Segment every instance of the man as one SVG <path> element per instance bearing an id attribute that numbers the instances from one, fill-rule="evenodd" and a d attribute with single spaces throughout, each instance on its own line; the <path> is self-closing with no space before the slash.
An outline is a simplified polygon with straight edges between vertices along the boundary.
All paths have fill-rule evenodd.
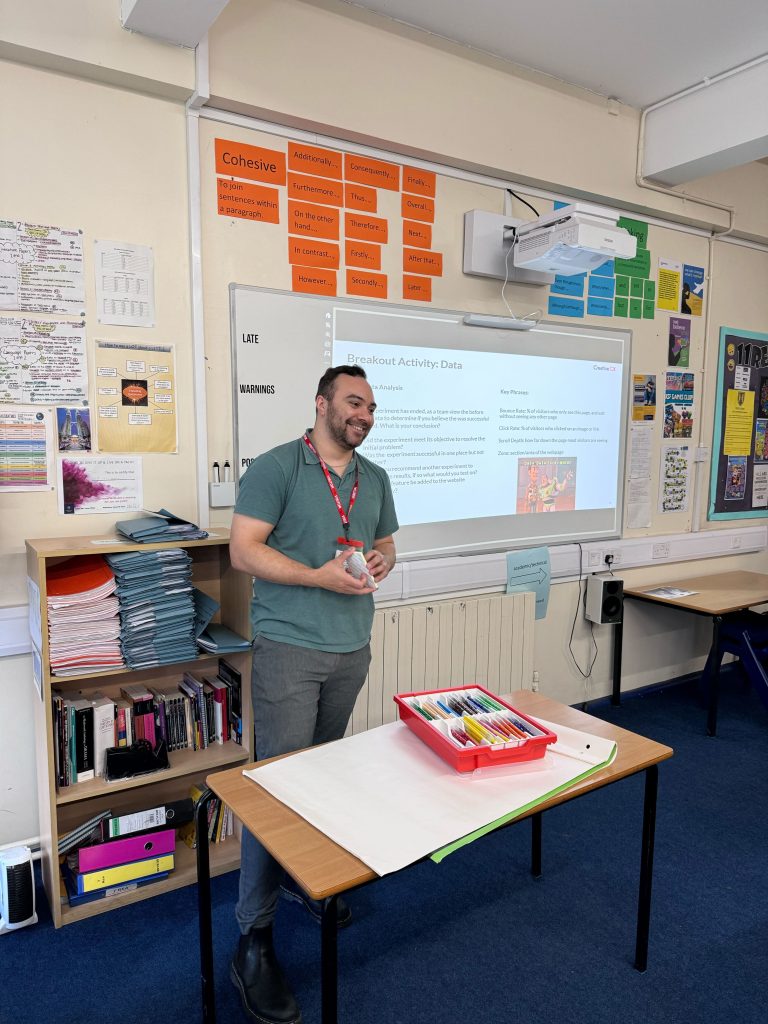
<path id="1" fill-rule="evenodd" d="M 369 574 L 379 583 L 395 565 L 394 533 L 398 526 L 387 472 L 356 453 L 373 426 L 376 405 L 364 371 L 359 366 L 341 366 L 328 369 L 317 386 L 315 426 L 301 437 L 255 458 L 242 479 L 232 524 L 230 547 L 232 565 L 255 578 L 251 615 L 254 635 L 252 689 L 257 758 L 261 759 L 341 738 L 369 667 L 374 588 L 344 569 L 351 548 L 336 554 L 344 539 L 362 541 Z M 241 936 L 230 972 L 248 1015 L 262 1024 L 295 1024 L 301 1020 L 299 1008 L 277 962 L 272 942 L 272 926 L 283 876 L 282 869 L 249 833 L 242 833 L 240 887 L 236 914 Z M 349 923 L 350 910 L 339 898 L 336 911 L 339 924 Z M 305 894 L 287 892 L 318 915 L 319 909 Z"/>

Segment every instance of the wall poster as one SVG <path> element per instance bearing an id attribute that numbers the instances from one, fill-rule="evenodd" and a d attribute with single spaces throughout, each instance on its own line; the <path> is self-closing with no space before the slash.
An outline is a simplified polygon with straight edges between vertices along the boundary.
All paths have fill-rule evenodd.
<path id="1" fill-rule="evenodd" d="M 719 354 L 708 518 L 712 520 L 763 517 L 768 515 L 768 335 L 721 327 Z"/>

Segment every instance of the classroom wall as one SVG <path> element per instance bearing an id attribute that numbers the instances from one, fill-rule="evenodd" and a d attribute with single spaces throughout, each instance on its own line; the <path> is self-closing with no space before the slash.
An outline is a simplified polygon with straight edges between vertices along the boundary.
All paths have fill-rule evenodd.
<path id="1" fill-rule="evenodd" d="M 144 503 L 147 508 L 167 507 L 193 519 L 197 516 L 195 468 L 194 409 L 189 274 L 185 111 L 181 103 L 22 64 L 0 61 L 0 92 L 14 101 L 5 103 L 0 120 L 0 138 L 6 158 L 0 163 L 1 217 L 82 229 L 86 293 L 86 324 L 90 392 L 93 399 L 94 344 L 97 339 L 174 345 L 176 355 L 179 454 L 143 456 Z M 32 684 L 30 656 L 0 657 L 0 845 L 38 834 L 32 705 L 39 698 Z M 109 533 L 114 519 L 103 515 L 59 516 L 55 491 L 45 494 L 22 492 L 0 495 L 0 607 L 26 604 L 24 538 Z M 96 238 L 150 245 L 155 254 L 156 328 L 100 327 L 96 325 L 93 244 Z"/>
<path id="2" fill-rule="evenodd" d="M 615 204 L 626 211 L 724 229 L 729 218 L 698 203 L 638 188 L 634 180 L 638 113 L 620 105 L 614 115 L 604 100 L 535 73 L 522 71 L 333 1 L 312 4 L 291 0 L 231 0 L 210 34 L 212 103 L 297 128 L 320 130 L 343 142 L 362 142 L 387 149 L 400 163 L 419 156 L 495 177 L 497 182 L 478 183 L 440 174 L 442 218 L 435 239 L 445 254 L 445 273 L 435 284 L 433 305 L 502 313 L 498 283 L 463 277 L 460 268 L 463 211 L 473 208 L 503 211 L 503 182 Z M 169 504 L 183 516 L 196 517 L 195 441 L 188 241 L 185 99 L 194 87 L 192 53 L 123 32 L 117 21 L 117 2 L 34 0 L 23 5 L 0 0 L 0 90 L 15 100 L 3 106 L 0 139 L 14 158 L 0 163 L 1 216 L 84 229 L 87 309 L 93 310 L 92 245 L 94 237 L 152 245 L 156 261 L 157 327 L 151 330 L 88 327 L 89 352 L 96 338 L 174 343 L 179 397 L 179 455 L 144 457 L 145 506 Z M 231 449 L 228 283 L 288 288 L 283 235 L 253 242 L 252 224 L 234 224 L 216 215 L 212 194 L 211 144 L 215 135 L 251 141 L 254 129 L 217 125 L 200 123 L 208 436 L 211 455 Z M 28 656 L 0 658 L 0 845 L 34 835 L 37 827 L 31 710 L 34 693 Z M 697 379 L 696 412 L 705 444 L 711 438 L 713 382 L 703 377 L 705 345 L 715 345 L 720 324 L 766 331 L 768 254 L 716 242 L 710 332 L 706 340 L 702 323 L 694 324 L 691 364 Z M 625 630 L 624 681 L 628 689 L 700 667 L 708 641 L 708 626 L 651 610 L 631 609 Z M 567 642 L 578 603 L 577 585 L 570 583 L 553 587 L 548 617 L 537 625 L 535 649 L 541 689 L 569 703 L 607 693 L 610 683 L 611 631 L 596 626 L 599 656 L 586 684 L 572 662 Z M 61 517 L 54 496 L 18 494 L 0 498 L 0 607 L 24 603 L 23 538 L 108 531 L 106 517 Z M 768 167 L 753 164 L 686 187 L 690 193 L 735 206 L 737 229 L 761 241 L 768 241 Z M 666 226 L 651 226 L 651 252 L 708 267 L 707 241 Z M 664 318 L 637 325 L 634 361 L 637 371 L 662 373 L 666 367 Z M 664 567 L 668 577 L 732 568 L 768 569 L 764 554 Z M 572 647 L 582 667 L 590 656 L 591 636 L 579 613 Z M 690 513 L 654 520 L 650 533 L 680 532 L 691 528 Z M 542 303 L 535 290 L 512 288 L 509 302 L 524 311 Z M 652 568 L 626 574 L 633 584 L 658 577 Z M 214 521 L 227 522 L 228 513 L 214 513 Z"/>

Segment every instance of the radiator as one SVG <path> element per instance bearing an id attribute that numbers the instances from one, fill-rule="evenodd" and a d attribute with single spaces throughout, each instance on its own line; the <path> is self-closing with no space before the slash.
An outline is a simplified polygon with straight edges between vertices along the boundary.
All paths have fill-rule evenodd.
<path id="1" fill-rule="evenodd" d="M 535 604 L 534 593 L 500 594 L 387 608 L 375 611 L 371 641 L 372 659 L 368 676 L 355 705 L 347 734 L 357 733 L 395 720 L 397 709 L 392 697 L 397 693 L 476 683 L 495 693 L 530 687 L 532 677 Z"/>

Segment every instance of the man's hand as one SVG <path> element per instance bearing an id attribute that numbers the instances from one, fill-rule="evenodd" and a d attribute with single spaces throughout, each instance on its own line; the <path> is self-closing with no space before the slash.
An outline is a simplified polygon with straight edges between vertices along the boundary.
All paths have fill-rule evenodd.
<path id="1" fill-rule="evenodd" d="M 375 546 L 365 556 L 369 572 L 378 583 L 385 579 L 393 567 L 396 559 L 394 542 L 392 537 L 386 537 L 376 542 Z"/>
<path id="2" fill-rule="evenodd" d="M 353 595 L 370 594 L 374 592 L 374 588 L 367 586 L 364 580 L 355 578 L 345 569 L 345 563 L 350 554 L 348 550 L 342 552 L 333 559 L 327 562 L 319 568 L 313 571 L 314 579 L 313 585 L 328 590 L 344 594 Z"/>

